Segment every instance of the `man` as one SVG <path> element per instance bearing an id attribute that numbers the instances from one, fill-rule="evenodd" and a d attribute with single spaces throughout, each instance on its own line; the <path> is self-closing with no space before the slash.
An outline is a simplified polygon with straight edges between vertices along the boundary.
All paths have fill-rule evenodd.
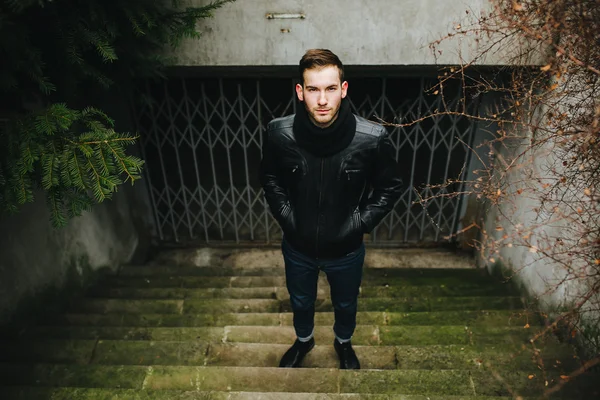
<path id="1" fill-rule="evenodd" d="M 341 369 L 360 369 L 360 364 L 350 342 L 356 326 L 357 303 L 365 253 L 363 235 L 371 231 L 392 209 L 400 194 L 402 184 L 391 143 L 383 127 L 352 114 L 347 97 L 348 83 L 344 79 L 343 65 L 337 56 L 329 50 L 313 49 L 306 52 L 299 63 L 301 83 L 296 85 L 296 93 L 300 103 L 297 114 L 273 120 L 268 124 L 261 165 L 261 182 L 271 211 L 283 230 L 282 252 L 284 257 L 286 278 L 293 314 L 293 321 L 297 339 L 281 359 L 280 367 L 299 367 L 303 358 L 314 346 L 314 318 L 318 276 L 321 269 L 327 274 L 335 318 L 333 329 L 335 334 L 334 347 L 339 357 Z"/>

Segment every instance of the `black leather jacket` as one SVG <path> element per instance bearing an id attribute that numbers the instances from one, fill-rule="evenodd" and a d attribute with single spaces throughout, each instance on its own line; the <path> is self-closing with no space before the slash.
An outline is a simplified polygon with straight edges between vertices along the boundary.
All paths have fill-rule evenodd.
<path id="1" fill-rule="evenodd" d="M 364 234 L 370 232 L 392 209 L 400 195 L 402 184 L 394 150 L 384 127 L 357 116 L 356 134 L 348 147 L 337 154 L 324 158 L 317 157 L 299 147 L 294 139 L 293 128 L 294 115 L 272 120 L 267 127 L 267 133 L 263 146 L 263 157 L 260 171 L 261 181 L 271 212 L 282 228 L 285 238 L 295 250 L 317 259 L 341 257 L 356 250 L 362 243 Z"/>

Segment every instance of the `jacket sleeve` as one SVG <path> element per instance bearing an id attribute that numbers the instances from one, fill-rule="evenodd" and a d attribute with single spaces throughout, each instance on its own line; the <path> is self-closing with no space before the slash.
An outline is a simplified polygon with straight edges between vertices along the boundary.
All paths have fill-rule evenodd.
<path id="1" fill-rule="evenodd" d="M 294 226 L 294 217 L 287 193 L 282 183 L 280 171 L 276 157 L 277 151 L 273 143 L 269 126 L 268 125 L 265 137 L 263 142 L 262 157 L 260 165 L 260 180 L 267 203 L 273 216 L 278 222 L 282 229 L 285 231 Z"/>
<path id="2" fill-rule="evenodd" d="M 361 211 L 361 218 L 365 233 L 371 232 L 393 208 L 400 197 L 403 186 L 403 182 L 401 178 L 398 164 L 395 158 L 395 151 L 387 132 L 379 138 L 375 160 L 375 167 L 373 173 L 372 185 L 373 191 L 366 204 Z"/>

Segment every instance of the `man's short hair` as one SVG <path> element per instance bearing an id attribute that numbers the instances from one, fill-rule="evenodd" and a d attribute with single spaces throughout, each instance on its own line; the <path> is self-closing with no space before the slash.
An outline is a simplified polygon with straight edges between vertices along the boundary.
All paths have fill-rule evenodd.
<path id="1" fill-rule="evenodd" d="M 303 85 L 304 83 L 303 74 L 306 69 L 321 68 L 328 66 L 334 66 L 338 68 L 340 76 L 340 82 L 344 82 L 344 67 L 337 55 L 327 49 L 309 49 L 301 59 L 299 64 L 300 80 Z"/>

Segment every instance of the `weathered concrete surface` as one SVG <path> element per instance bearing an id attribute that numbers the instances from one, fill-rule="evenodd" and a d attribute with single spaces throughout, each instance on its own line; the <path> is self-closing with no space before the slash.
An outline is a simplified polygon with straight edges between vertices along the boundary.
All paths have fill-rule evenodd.
<path id="1" fill-rule="evenodd" d="M 143 233 L 143 223 L 137 210 L 142 208 L 137 195 L 133 188 L 126 188 L 121 192 L 117 193 L 112 201 L 96 206 L 92 211 L 70 221 L 66 227 L 58 230 L 52 227 L 49 221 L 49 213 L 42 194 L 37 192 L 38 200 L 23 207 L 19 214 L 0 220 L 0 231 L 4 237 L 0 245 L 0 324 L 6 323 L 18 307 L 24 312 L 32 311 L 37 304 L 63 297 L 60 293 L 65 290 L 71 291 L 84 285 L 100 269 L 116 269 L 119 265 L 131 261 L 140 243 L 149 240 Z"/>
<path id="2" fill-rule="evenodd" d="M 270 268 L 285 267 L 280 248 L 256 248 L 252 249 L 234 248 L 203 247 L 199 248 L 164 250 L 147 265 L 184 265 L 202 267 L 222 267 L 253 268 L 266 267 Z M 388 249 L 366 248 L 365 266 L 369 268 L 438 268 L 461 269 L 475 268 L 475 261 L 469 255 L 436 249 Z"/>
<path id="3" fill-rule="evenodd" d="M 121 186 L 113 198 L 93 207 L 91 211 L 71 220 L 64 228 L 54 229 L 49 221 L 49 214 L 43 192 L 35 191 L 35 202 L 23 206 L 18 214 L 0 219 L 0 300 L 0 325 L 4 324 L 17 312 L 22 316 L 36 312 L 41 308 L 44 314 L 50 312 L 49 307 L 66 299 L 95 278 L 96 271 L 114 269 L 133 260 L 143 263 L 150 247 L 153 227 L 152 215 L 144 180 L 132 185 L 128 183 Z M 129 115 L 126 97 L 108 91 L 87 94 L 95 104 L 113 118 L 118 132 L 135 132 Z M 88 97 L 73 107 L 85 107 L 90 106 Z M 137 148 L 133 145 L 128 151 L 134 155 Z"/>
<path id="4" fill-rule="evenodd" d="M 430 43 L 458 30 L 458 25 L 467 26 L 470 18 L 489 8 L 489 2 L 485 0 L 446 1 L 442 0 L 418 0 L 367 2 L 356 0 L 319 1 L 313 0 L 239 0 L 216 11 L 213 18 L 201 21 L 199 27 L 203 35 L 201 39 L 186 41 L 178 52 L 178 65 L 193 66 L 274 66 L 297 65 L 300 58 L 307 48 L 327 47 L 338 54 L 345 65 L 415 65 L 458 64 L 473 57 L 475 51 L 485 45 L 486 38 L 481 36 L 476 43 L 474 35 L 468 35 L 461 39 L 444 42 L 439 48 L 442 53 L 434 53 L 429 47 Z M 477 61 L 481 64 L 494 65 L 508 63 L 502 51 Z M 266 13 L 303 13 L 306 19 L 266 19 Z M 210 0 L 193 0 L 193 4 L 206 4 Z"/>
<path id="5" fill-rule="evenodd" d="M 489 371 L 447 370 L 375 370 L 347 371 L 330 368 L 280 368 L 177 366 L 95 366 L 71 366 L 47 364 L 34 367 L 10 365 L 0 367 L 0 383 L 12 378 L 17 382 L 27 385 L 100 388 L 122 388 L 156 390 L 237 391 L 277 392 L 340 393 L 421 394 L 425 389 L 429 394 L 470 396 L 481 395 L 510 395 L 505 382 L 499 382 Z M 535 395 L 543 385 L 542 379 L 529 379 L 527 371 L 504 371 L 504 377 L 514 390 L 527 395 Z M 574 392 L 575 397 L 581 393 Z"/>
<path id="6" fill-rule="evenodd" d="M 187 263 L 181 264 L 131 265 L 120 269 L 97 283 L 109 290 L 93 290 L 73 304 L 67 314 L 47 316 L 38 326 L 2 335 L 0 342 L 0 398 L 36 400 L 47 399 L 153 400 L 174 399 L 286 399 L 311 400 L 320 399 L 423 400 L 427 399 L 482 400 L 490 395 L 497 399 L 512 394 L 539 396 L 546 380 L 553 384 L 582 365 L 572 347 L 550 335 L 530 346 L 530 338 L 544 329 L 540 315 L 524 312 L 517 298 L 500 282 L 478 269 L 365 268 L 363 289 L 373 289 L 368 297 L 359 298 L 358 323 L 352 341 L 363 368 L 359 371 L 340 370 L 338 358 L 332 345 L 334 316 L 330 300 L 322 293 L 316 305 L 315 325 L 315 347 L 303 361 L 303 368 L 289 369 L 277 368 L 279 361 L 296 337 L 289 306 L 289 301 L 282 291 L 284 276 L 280 267 L 195 266 Z M 569 387 L 568 394 L 580 399 L 584 389 L 591 393 L 587 398 L 597 397 L 587 385 L 594 384 L 594 376 Z M 437 295 L 433 288 L 453 288 L 451 296 Z M 204 293 L 219 292 L 219 297 L 187 296 L 199 290 Z M 405 288 L 411 295 L 386 289 Z"/>
<path id="7" fill-rule="evenodd" d="M 110 389 L 62 388 L 22 388 L 12 389 L 8 388 L 0 392 L 12 399 L 25 400 L 70 400 L 74 399 L 83 400 L 279 400 L 283 399 L 290 400 L 507 400 L 513 397 L 489 396 L 454 396 L 446 395 L 438 396 L 406 395 L 347 394 L 327 393 L 320 394 L 310 393 L 252 392 L 232 392 L 200 391 L 192 390 L 188 391 L 180 390 L 165 390 L 157 392 L 148 390 Z"/>
<path id="8" fill-rule="evenodd" d="M 486 268 L 492 273 L 504 274 L 539 304 L 540 309 L 553 320 L 566 311 L 576 310 L 577 330 L 588 332 L 574 336 L 590 354 L 598 354 L 600 347 L 598 326 L 600 322 L 600 296 L 597 290 L 591 290 L 598 282 L 597 270 L 593 269 L 593 252 L 587 248 L 586 242 L 598 239 L 595 234 L 585 235 L 595 222 L 590 222 L 588 210 L 576 218 L 574 210 L 596 202 L 595 198 L 586 198 L 584 189 L 590 185 L 590 178 L 584 174 L 578 175 L 562 184 L 552 194 L 537 186 L 537 182 L 554 182 L 562 175 L 563 161 L 571 158 L 565 147 L 558 139 L 545 136 L 551 133 L 540 133 L 535 129 L 516 125 L 511 129 L 519 129 L 509 134 L 514 136 L 497 147 L 497 158 L 514 167 L 506 171 L 502 167 L 491 173 L 502 177 L 502 196 L 497 204 L 479 205 L 486 208 L 483 228 L 487 234 L 479 234 L 483 249 L 478 254 L 477 264 Z M 570 116 L 569 102 L 575 98 L 570 95 L 564 95 L 558 112 L 564 112 Z M 546 112 L 542 109 L 529 111 L 533 114 Z M 490 103 L 488 112 L 492 114 L 494 104 Z M 490 131 L 494 132 L 497 126 L 489 126 Z"/>
<path id="9" fill-rule="evenodd" d="M 31 334 L 37 337 L 59 338 L 72 337 L 82 339 L 151 339 L 158 340 L 157 337 L 170 337 L 174 339 L 183 337 L 192 338 L 210 333 L 219 337 L 223 337 L 223 331 L 206 327 L 225 327 L 229 326 L 260 327 L 265 328 L 283 326 L 292 327 L 292 313 L 234 313 L 212 314 L 112 314 L 67 314 L 59 318 L 53 318 L 51 324 L 56 326 L 44 326 L 36 328 Z M 411 312 L 410 313 L 359 311 L 357 320 L 372 334 L 374 325 L 403 326 L 414 328 L 414 334 L 422 332 L 418 326 L 431 326 L 435 329 L 440 326 L 480 326 L 499 327 L 506 326 L 525 329 L 526 324 L 532 327 L 542 324 L 540 317 L 532 313 L 528 315 L 521 310 L 492 310 L 480 311 L 466 310 L 460 311 Z M 333 326 L 333 312 L 316 312 L 315 325 L 329 327 Z M 433 337 L 422 339 L 429 342 Z M 71 326 L 70 330 L 65 326 Z"/>

